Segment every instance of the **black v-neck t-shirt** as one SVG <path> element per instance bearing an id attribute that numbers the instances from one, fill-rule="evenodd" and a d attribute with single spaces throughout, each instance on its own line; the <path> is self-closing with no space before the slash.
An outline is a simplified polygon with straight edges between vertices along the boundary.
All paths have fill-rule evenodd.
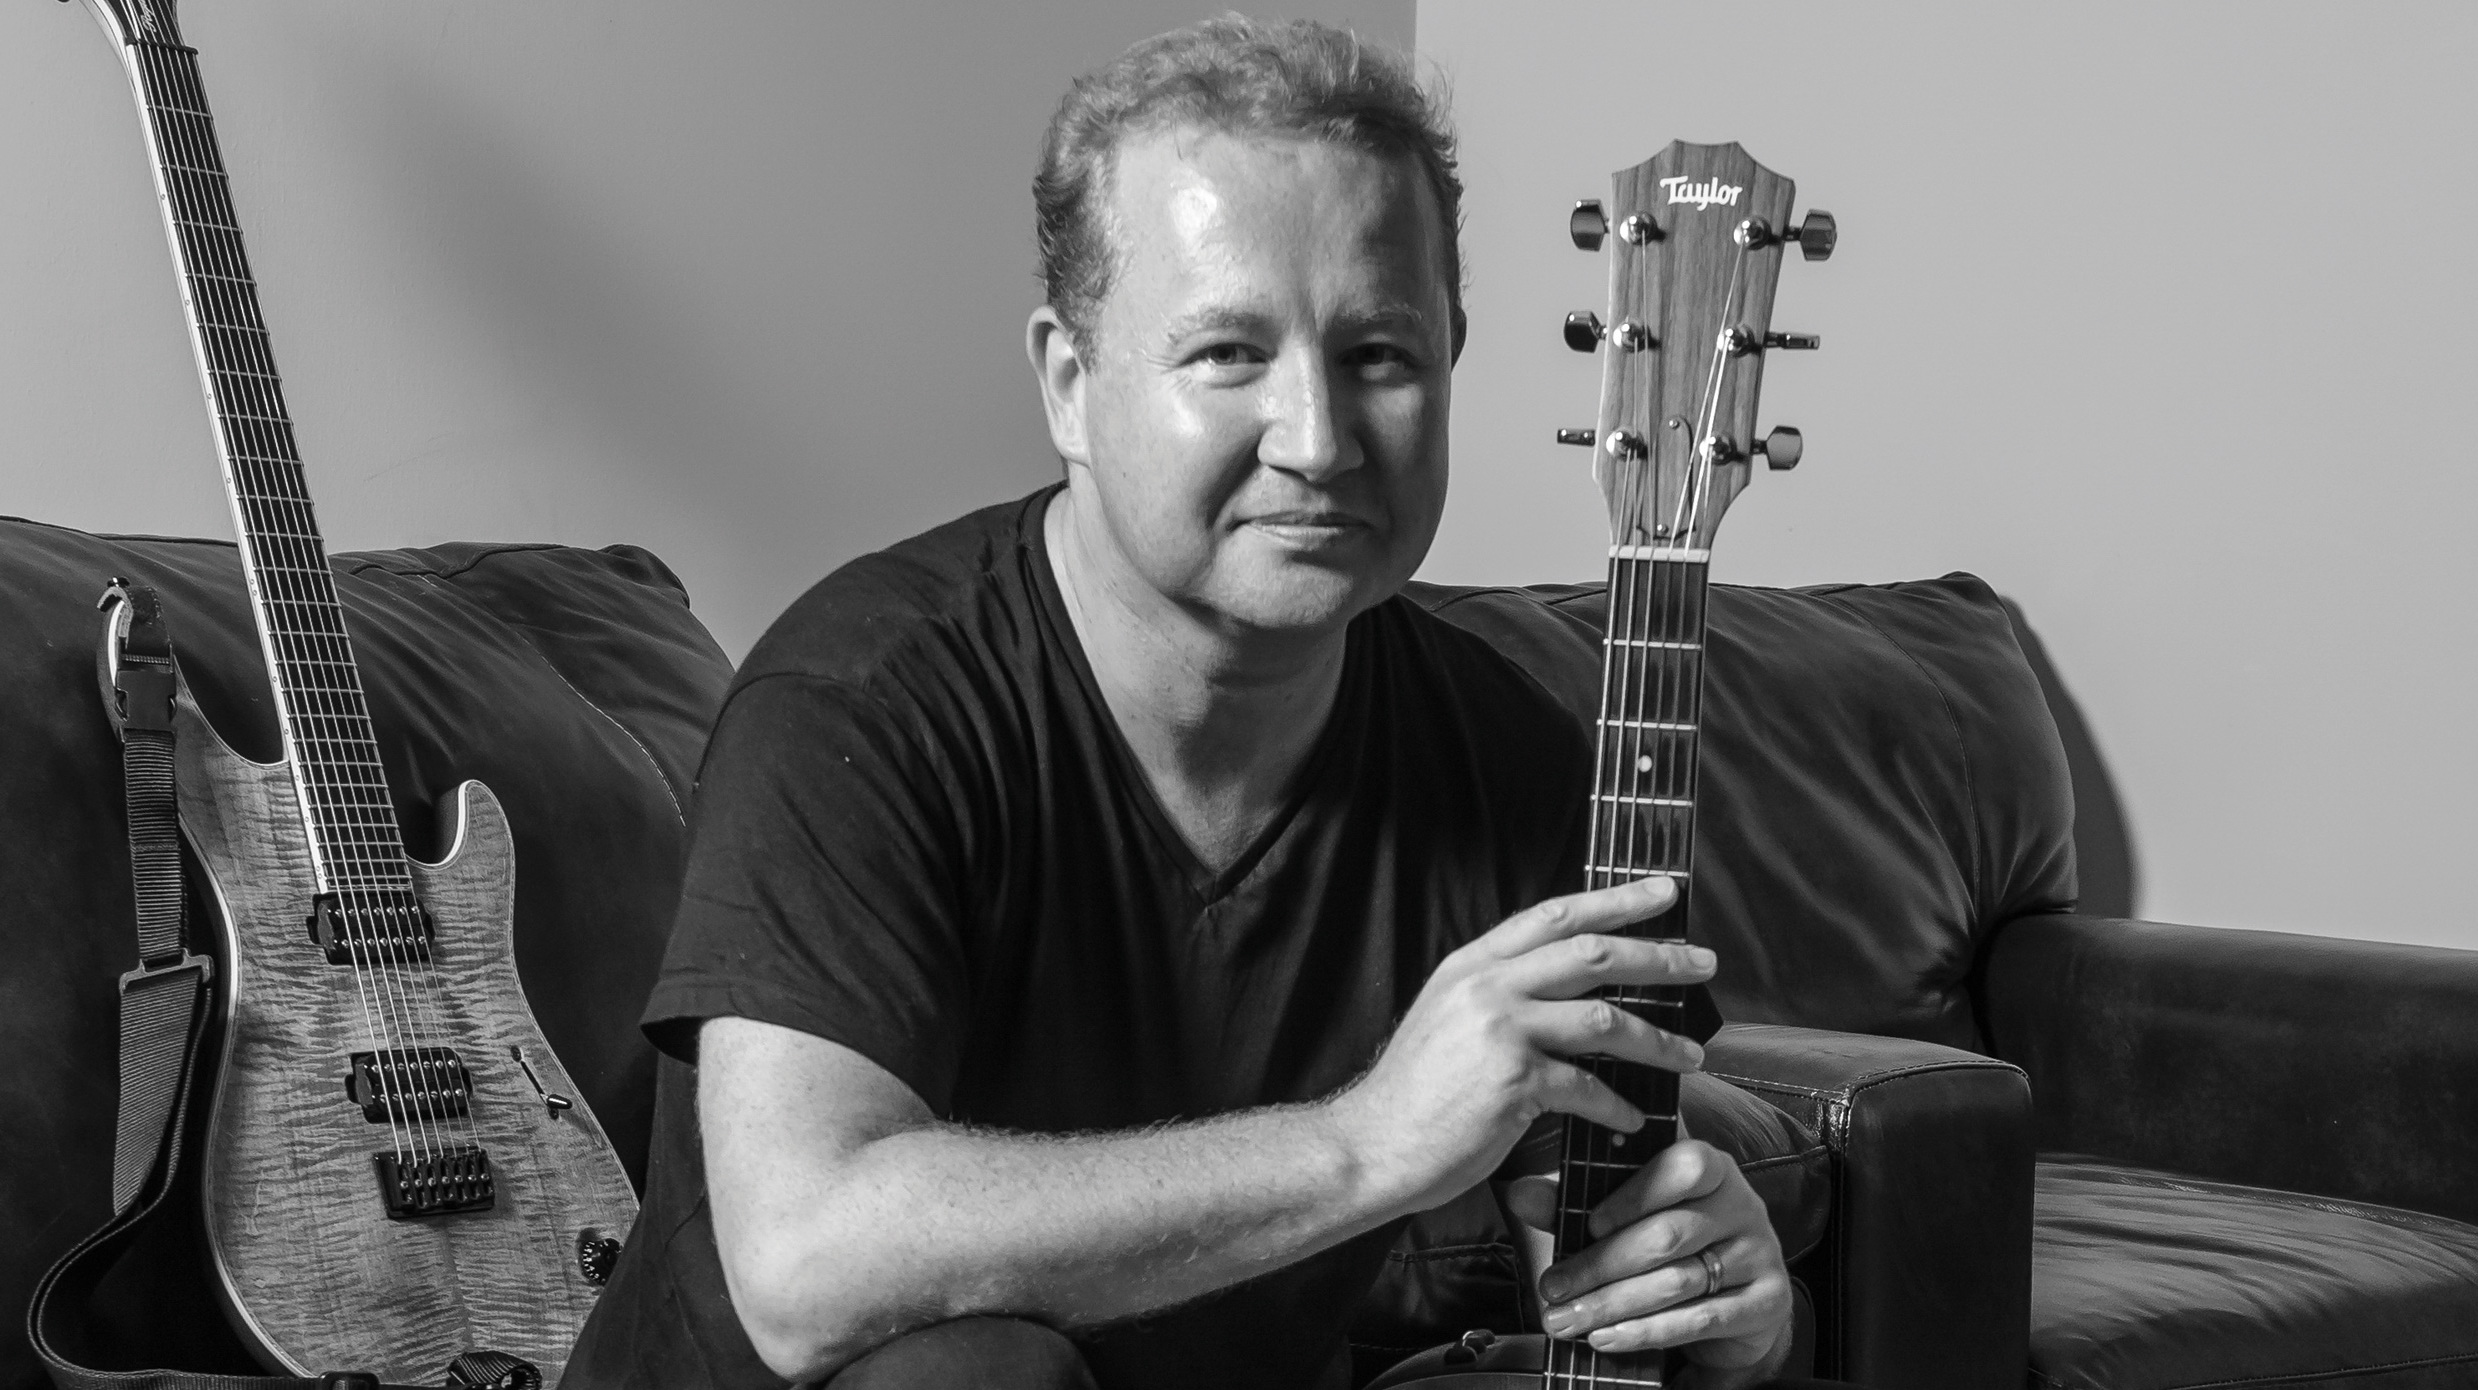
<path id="1" fill-rule="evenodd" d="M 1441 957 L 1512 913 L 1579 884 L 1590 753 L 1582 730 L 1535 681 L 1481 640 L 1395 597 L 1353 621 L 1336 703 L 1286 808 L 1225 872 L 1208 872 L 1175 831 L 1103 701 L 1052 576 L 1041 520 L 1054 489 L 972 515 L 844 567 L 796 602 L 752 652 L 729 695 L 702 768 L 683 905 L 645 1026 L 664 1051 L 688 1060 L 699 1020 L 730 1014 L 795 1028 L 859 1051 L 904 1081 L 943 1119 L 1021 1131 L 1112 1131 L 1330 1095 L 1366 1069 Z M 1108 1328 L 1071 1329 L 1103 1387 L 1294 1389 L 1340 1383 L 1344 1326 L 1396 1233 L 1392 1225 L 1219 1294 Z M 698 1344 L 716 1381 L 755 1365 L 721 1294 L 684 1102 L 663 1105 L 649 1208 L 609 1301 L 636 1308 L 628 1337 L 647 1358 L 665 1336 Z M 655 1277 L 672 1285 L 664 1298 L 620 1287 Z"/>

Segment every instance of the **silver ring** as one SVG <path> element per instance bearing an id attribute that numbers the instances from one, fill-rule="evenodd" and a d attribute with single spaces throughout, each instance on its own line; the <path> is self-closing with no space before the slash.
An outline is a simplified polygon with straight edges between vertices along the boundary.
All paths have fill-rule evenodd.
<path id="1" fill-rule="evenodd" d="M 1711 1297 L 1723 1287 L 1725 1270 L 1722 1260 L 1715 1247 L 1707 1246 L 1697 1253 L 1706 1271 L 1706 1285 L 1700 1297 Z"/>

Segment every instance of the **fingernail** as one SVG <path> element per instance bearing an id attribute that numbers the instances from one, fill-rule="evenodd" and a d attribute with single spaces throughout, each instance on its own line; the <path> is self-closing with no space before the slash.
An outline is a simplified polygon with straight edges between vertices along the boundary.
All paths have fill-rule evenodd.
<path id="1" fill-rule="evenodd" d="M 1562 1279 L 1544 1276 L 1540 1282 L 1539 1291 L 1543 1299 L 1551 1303 L 1562 1303 L 1566 1296 L 1566 1285 Z M 1570 1309 L 1553 1315 L 1562 1316 L 1570 1314 Z"/>
<path id="2" fill-rule="evenodd" d="M 1551 1334 L 1562 1337 L 1572 1330 L 1576 1321 L 1574 1310 L 1570 1308 L 1556 1308 L 1548 1311 L 1543 1318 L 1544 1329 Z"/>
<path id="3" fill-rule="evenodd" d="M 1692 966 L 1701 969 L 1713 969 L 1717 963 L 1717 957 L 1712 950 L 1698 946 L 1690 946 L 1686 952 L 1688 960 Z"/>

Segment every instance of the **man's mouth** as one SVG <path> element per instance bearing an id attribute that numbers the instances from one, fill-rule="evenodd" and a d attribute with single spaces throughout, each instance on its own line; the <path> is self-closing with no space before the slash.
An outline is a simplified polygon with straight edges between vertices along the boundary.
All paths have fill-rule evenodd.
<path id="1" fill-rule="evenodd" d="M 1250 519 L 1250 524 L 1279 530 L 1330 531 L 1369 528 L 1369 522 L 1347 512 L 1324 510 L 1295 510 L 1260 515 Z"/>

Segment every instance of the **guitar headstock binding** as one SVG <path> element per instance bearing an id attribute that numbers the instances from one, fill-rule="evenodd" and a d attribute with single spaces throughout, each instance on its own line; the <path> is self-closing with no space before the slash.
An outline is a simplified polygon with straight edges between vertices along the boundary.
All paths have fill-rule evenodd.
<path id="1" fill-rule="evenodd" d="M 145 44 L 181 45 L 173 0 L 84 0 L 111 40 L 122 46 Z"/>

